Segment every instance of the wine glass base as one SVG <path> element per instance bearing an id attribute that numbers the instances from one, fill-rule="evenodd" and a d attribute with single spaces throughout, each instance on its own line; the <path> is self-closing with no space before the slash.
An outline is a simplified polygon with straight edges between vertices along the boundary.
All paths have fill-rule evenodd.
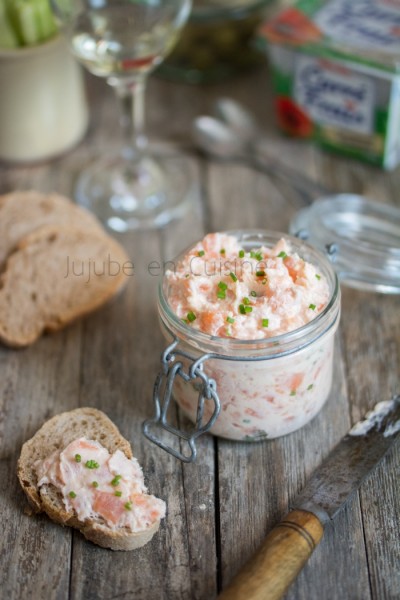
<path id="1" fill-rule="evenodd" d="M 193 175 L 191 162 L 183 155 L 161 152 L 153 153 L 137 159 L 127 151 L 100 158 L 83 171 L 78 180 L 75 192 L 77 202 L 92 212 L 109 228 L 118 232 L 140 229 L 160 228 L 183 215 L 189 206 L 193 189 Z"/>

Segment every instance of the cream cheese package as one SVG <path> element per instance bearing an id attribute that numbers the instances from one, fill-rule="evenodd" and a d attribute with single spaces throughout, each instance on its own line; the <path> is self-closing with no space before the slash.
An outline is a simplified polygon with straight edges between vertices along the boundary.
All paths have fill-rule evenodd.
<path id="1" fill-rule="evenodd" d="M 278 123 L 282 130 L 291 135 L 313 139 L 324 147 L 352 157 L 359 158 L 388 169 L 396 167 L 400 161 L 400 0 L 300 0 L 295 6 L 284 11 L 264 26 L 261 32 L 267 41 L 276 97 L 275 104 Z"/>

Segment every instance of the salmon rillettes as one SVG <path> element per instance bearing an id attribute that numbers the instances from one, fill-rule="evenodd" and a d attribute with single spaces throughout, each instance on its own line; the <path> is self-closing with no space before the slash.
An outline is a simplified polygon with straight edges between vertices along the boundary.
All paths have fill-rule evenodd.
<path id="1" fill-rule="evenodd" d="M 57 451 L 43 461 L 39 461 L 35 466 L 38 480 L 38 487 L 50 483 L 62 493 L 64 505 L 67 511 L 74 510 L 81 523 L 88 519 L 102 519 L 111 530 L 126 528 L 134 532 L 144 531 L 165 516 L 166 507 L 164 501 L 148 494 L 144 482 L 143 472 L 136 458 L 128 459 L 120 449 L 111 454 L 97 441 L 87 439 L 82 437 L 75 440 L 61 451 Z"/>
<path id="2" fill-rule="evenodd" d="M 165 274 L 160 294 L 160 316 L 167 340 L 177 336 L 184 351 L 196 357 L 211 351 L 220 354 L 220 358 L 210 358 L 204 364 L 204 372 L 215 381 L 222 411 L 210 432 L 231 439 L 253 441 L 281 436 L 300 428 L 317 414 L 329 394 L 332 378 L 334 332 L 338 324 L 340 309 L 340 292 L 336 276 L 327 259 L 315 249 L 294 238 L 280 238 L 273 234 L 241 235 L 211 233 L 177 259 Z M 196 418 L 200 382 L 193 380 L 188 383 L 177 376 L 174 386 L 174 398 L 192 420 Z M 205 420 L 211 416 L 214 407 L 205 402 Z"/>

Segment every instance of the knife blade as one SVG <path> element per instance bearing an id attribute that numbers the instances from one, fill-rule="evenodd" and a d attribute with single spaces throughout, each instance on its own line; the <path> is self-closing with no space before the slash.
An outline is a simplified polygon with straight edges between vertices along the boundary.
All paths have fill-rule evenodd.
<path id="1" fill-rule="evenodd" d="M 292 509 L 268 535 L 258 551 L 220 595 L 218 600 L 280 600 L 303 567 L 322 538 L 325 524 L 336 517 L 364 480 L 379 463 L 400 435 L 400 394 L 390 400 L 378 403 L 361 421 L 357 423 L 339 443 L 317 469 L 303 490 L 292 504 Z"/>

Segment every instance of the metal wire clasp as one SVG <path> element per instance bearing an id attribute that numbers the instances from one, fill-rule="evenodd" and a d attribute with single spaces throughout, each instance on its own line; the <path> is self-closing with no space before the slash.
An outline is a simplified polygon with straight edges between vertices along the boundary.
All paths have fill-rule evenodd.
<path id="1" fill-rule="evenodd" d="M 213 355 L 205 354 L 198 359 L 177 348 L 179 341 L 175 337 L 173 342 L 165 350 L 161 356 L 162 371 L 157 376 L 154 387 L 153 396 L 155 411 L 154 417 L 145 421 L 142 428 L 145 436 L 158 446 L 182 461 L 188 463 L 196 460 L 197 452 L 195 441 L 200 435 L 209 431 L 215 422 L 220 412 L 221 407 L 219 398 L 216 389 L 216 382 L 204 372 L 203 363 Z M 167 414 L 172 396 L 176 377 L 181 377 L 186 383 L 196 379 L 201 380 L 198 397 L 196 423 L 191 431 L 184 431 L 175 427 L 167 422 Z M 155 425 L 186 442 L 190 449 L 190 456 L 186 455 L 163 442 L 151 429 Z M 213 401 L 214 405 L 213 414 L 207 422 L 203 424 L 204 407 L 206 401 Z M 192 362 L 185 373 L 183 362 L 178 360 L 177 357 L 183 357 Z"/>

